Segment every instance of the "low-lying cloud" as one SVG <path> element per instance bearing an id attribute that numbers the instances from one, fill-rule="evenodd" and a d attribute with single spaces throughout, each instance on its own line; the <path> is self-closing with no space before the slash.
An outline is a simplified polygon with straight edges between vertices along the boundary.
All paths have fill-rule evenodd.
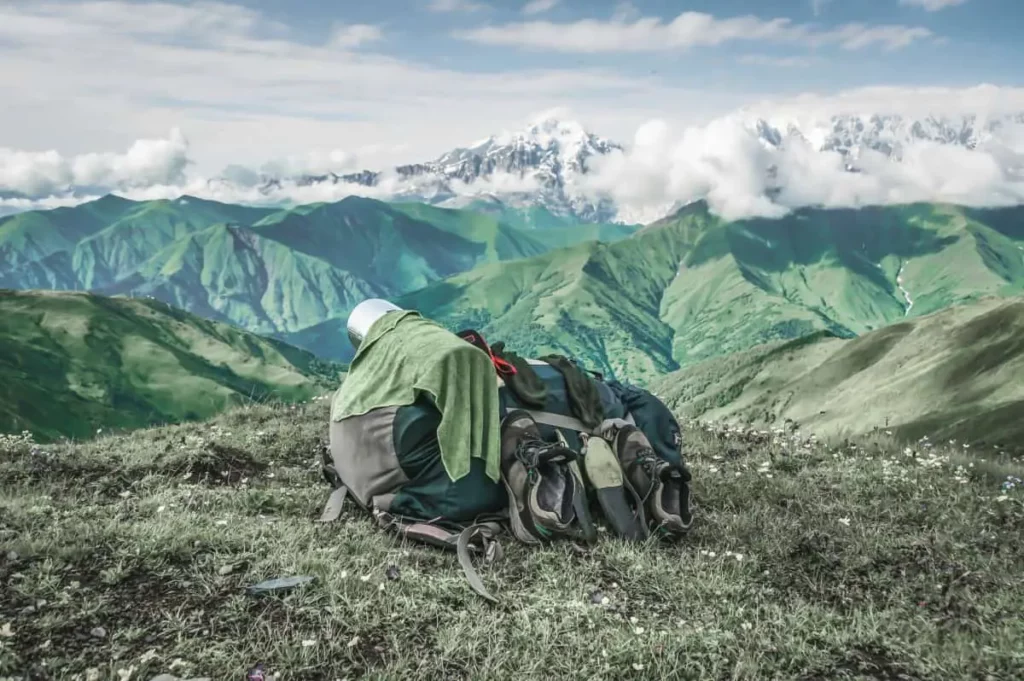
<path id="1" fill-rule="evenodd" d="M 188 162 L 188 143 L 181 131 L 174 128 L 167 139 L 145 139 L 137 141 L 123 153 L 102 152 L 66 157 L 53 150 L 41 151 L 23 151 L 0 147 L 0 190 L 32 196 L 60 193 L 78 187 L 142 187 L 158 184 L 173 184 L 183 182 Z"/>
<path id="2" fill-rule="evenodd" d="M 660 120 L 641 126 L 628 150 L 596 160 L 586 190 L 615 200 L 622 218 L 644 222 L 657 219 L 679 205 L 704 198 L 714 212 L 728 219 L 751 217 L 777 217 L 793 209 L 808 206 L 855 208 L 860 206 L 936 202 L 975 206 L 1004 206 L 1024 203 L 1024 119 L 1009 120 L 993 129 L 985 129 L 983 120 L 975 123 L 982 129 L 976 148 L 928 139 L 891 138 L 899 153 L 890 153 L 868 146 L 857 146 L 844 153 L 830 149 L 800 135 L 784 135 L 778 145 L 766 140 L 751 118 L 737 115 L 720 118 L 705 126 L 675 130 Z"/>
<path id="3" fill-rule="evenodd" d="M 621 221 L 650 222 L 679 206 L 702 198 L 722 217 L 778 216 L 803 206 L 852 207 L 928 201 L 977 206 L 1024 204 L 1024 90 L 984 86 L 965 90 L 924 89 L 900 93 L 880 88 L 826 98 L 808 96 L 777 103 L 763 103 L 701 125 L 681 126 L 657 119 L 641 125 L 623 150 L 588 159 L 588 174 L 575 177 L 566 190 L 574 198 L 615 201 Z M 353 194 L 382 199 L 445 199 L 452 195 L 521 195 L 543 190 L 541 178 L 501 172 L 469 184 L 421 175 L 407 178 L 390 169 L 380 174 L 374 186 L 342 181 L 337 176 L 364 170 L 360 150 L 326 149 L 268 159 L 261 163 L 231 165 L 215 177 L 195 173 L 185 135 L 174 129 L 166 139 L 139 140 L 125 150 L 63 156 L 55 151 L 0 150 L 0 213 L 73 204 L 111 192 L 137 200 L 193 195 L 221 201 L 257 205 L 288 205 L 337 200 Z M 841 125 L 877 127 L 867 145 L 834 130 Z M 896 117 L 876 119 L 863 115 L 866 110 Z M 310 181 L 310 177 L 327 176 L 326 181 Z"/>

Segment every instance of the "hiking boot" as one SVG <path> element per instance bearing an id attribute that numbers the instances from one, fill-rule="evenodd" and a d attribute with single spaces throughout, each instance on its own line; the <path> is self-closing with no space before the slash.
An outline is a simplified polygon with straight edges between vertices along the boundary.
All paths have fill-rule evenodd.
<path id="1" fill-rule="evenodd" d="M 567 464 L 575 459 L 576 453 L 562 442 L 555 443 L 545 442 L 532 416 L 520 409 L 506 415 L 501 427 L 501 465 L 502 477 L 510 502 L 510 519 L 513 531 L 517 538 L 526 543 L 534 544 L 549 540 L 556 535 L 567 534 L 575 516 L 573 505 L 577 486 Z"/>
<path id="2" fill-rule="evenodd" d="M 575 518 L 573 535 L 589 544 L 594 544 L 598 538 L 596 526 L 591 515 L 584 477 L 580 467 L 578 457 L 568 463 L 568 467 L 573 485 L 573 507 Z M 555 429 L 556 437 L 559 443 L 568 448 L 570 447 L 561 429 Z"/>
<path id="3" fill-rule="evenodd" d="M 685 468 L 681 470 L 657 456 L 645 434 L 638 427 L 627 425 L 619 429 L 614 440 L 615 453 L 630 484 L 640 497 L 647 512 L 647 518 L 653 528 L 676 534 L 686 533 L 692 525 L 689 488 L 690 474 Z"/>
<path id="4" fill-rule="evenodd" d="M 584 448 L 584 468 L 591 486 L 595 491 L 595 496 L 604 518 L 616 536 L 629 540 L 637 541 L 645 539 L 649 536 L 642 500 L 624 477 L 621 465 L 608 442 L 603 438 L 595 435 L 587 438 Z"/>

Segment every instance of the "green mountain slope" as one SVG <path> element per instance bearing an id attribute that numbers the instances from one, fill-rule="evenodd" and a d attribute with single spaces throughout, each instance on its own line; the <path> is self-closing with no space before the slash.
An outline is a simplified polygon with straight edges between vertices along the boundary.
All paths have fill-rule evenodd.
<path id="1" fill-rule="evenodd" d="M 858 434 L 884 427 L 906 437 L 956 438 L 973 443 L 1012 443 L 1024 438 L 1024 298 L 987 298 L 901 322 L 847 341 L 822 332 L 793 341 L 772 343 L 730 356 L 708 360 L 659 379 L 652 388 L 681 415 L 709 420 L 741 421 L 757 425 L 782 425 L 788 418 L 816 434 Z"/>
<path id="2" fill-rule="evenodd" d="M 473 213 L 486 215 L 506 225 L 520 230 L 538 232 L 537 236 L 552 245 L 566 246 L 586 240 L 616 241 L 635 233 L 642 226 L 613 223 L 601 223 L 597 224 L 581 223 L 570 217 L 554 214 L 543 206 L 513 207 L 496 199 L 488 200 L 479 199 L 470 202 L 464 206 L 465 210 Z"/>
<path id="3" fill-rule="evenodd" d="M 952 206 L 918 205 L 842 210 L 804 209 L 777 220 L 750 220 L 725 223 L 709 213 L 705 204 L 696 203 L 611 245 L 583 245 L 500 267 L 482 268 L 438 282 L 399 301 L 453 326 L 474 325 L 488 336 L 528 353 L 555 350 L 575 355 L 606 372 L 643 382 L 664 371 L 774 341 L 794 338 L 825 329 L 840 337 L 853 337 L 893 323 L 989 295 L 1010 296 L 1024 292 L 1024 208 L 1000 211 L 970 211 Z"/>
<path id="4" fill-rule="evenodd" d="M 262 399 L 305 400 L 330 388 L 339 378 L 338 368 L 323 363 L 310 353 L 221 324 L 208 321 L 156 302 L 63 292 L 19 292 L 0 289 L 0 315 L 4 330 L 0 337 L 0 432 L 32 431 L 39 437 L 51 439 L 62 435 L 83 438 L 102 428 L 133 428 L 163 422 L 205 418 L 233 404 Z"/>
<path id="5" fill-rule="evenodd" d="M 259 220 L 271 212 L 266 209 L 245 207 L 188 197 L 172 200 L 133 202 L 112 195 L 77 207 L 18 214 L 0 222 L 0 254 L 7 248 L 15 255 L 5 260 L 0 255 L 0 285 L 11 288 L 30 289 L 91 290 L 109 286 L 134 272 L 156 252 L 177 240 L 218 223 L 233 222 L 245 224 Z"/>
<path id="6" fill-rule="evenodd" d="M 0 274 L 39 260 L 58 252 L 71 250 L 79 241 L 100 231 L 120 218 L 134 207 L 136 203 L 110 195 L 96 201 L 73 207 L 64 207 L 51 210 L 26 212 L 0 218 Z"/>
<path id="7" fill-rule="evenodd" d="M 281 210 L 228 205 L 189 197 L 168 201 L 133 202 L 109 197 L 74 208 L 21 214 L 0 223 L 0 286 L 15 289 L 89 290 L 100 293 L 152 297 L 212 319 L 231 323 L 251 331 L 276 335 L 330 358 L 345 359 L 352 355 L 347 343 L 336 343 L 335 332 L 355 304 L 369 296 L 396 297 L 482 264 L 528 258 L 600 235 L 620 238 L 631 232 L 628 228 L 580 225 L 548 230 L 520 229 L 492 216 L 413 203 L 391 204 L 359 197 Z"/>
<path id="8" fill-rule="evenodd" d="M 365 298 L 388 294 L 388 289 L 359 278 L 344 270 L 244 227 L 225 225 L 214 226 L 173 243 L 152 256 L 136 273 L 104 291 L 111 293 L 155 298 L 207 318 L 228 322 L 257 333 L 292 332 L 351 308 Z"/>

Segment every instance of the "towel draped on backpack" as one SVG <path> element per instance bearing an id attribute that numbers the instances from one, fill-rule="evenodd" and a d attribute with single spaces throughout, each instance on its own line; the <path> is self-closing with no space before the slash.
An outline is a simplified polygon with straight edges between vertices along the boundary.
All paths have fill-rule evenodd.
<path id="1" fill-rule="evenodd" d="M 458 480 L 470 472 L 471 457 L 484 459 L 486 475 L 496 482 L 500 477 L 500 442 L 499 397 L 494 367 L 488 354 L 461 339 L 440 325 L 424 318 L 416 311 L 397 311 L 388 313 L 375 322 L 358 348 L 342 387 L 337 393 L 332 406 L 331 420 L 338 421 L 384 407 L 411 405 L 422 392 L 428 394 L 441 414 L 437 437 L 445 470 L 452 480 Z"/>

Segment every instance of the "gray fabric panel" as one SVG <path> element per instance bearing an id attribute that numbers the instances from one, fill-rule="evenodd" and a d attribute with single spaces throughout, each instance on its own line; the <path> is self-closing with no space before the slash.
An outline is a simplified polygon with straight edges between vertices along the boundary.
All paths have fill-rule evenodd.
<path id="1" fill-rule="evenodd" d="M 409 481 L 401 467 L 394 446 L 393 424 L 398 407 L 386 407 L 373 410 L 365 414 L 330 422 L 330 446 L 332 458 L 339 476 L 356 501 L 365 508 L 369 507 L 374 497 L 393 493 Z"/>
<path id="2" fill-rule="evenodd" d="M 590 429 L 580 421 L 574 417 L 555 413 L 530 410 L 522 410 L 527 412 L 537 423 L 552 426 L 558 428 L 566 428 L 580 432 L 591 433 Z"/>
<path id="3" fill-rule="evenodd" d="M 393 492 L 388 494 L 376 495 L 372 498 L 372 504 L 382 511 L 390 512 L 391 506 L 396 496 Z"/>

